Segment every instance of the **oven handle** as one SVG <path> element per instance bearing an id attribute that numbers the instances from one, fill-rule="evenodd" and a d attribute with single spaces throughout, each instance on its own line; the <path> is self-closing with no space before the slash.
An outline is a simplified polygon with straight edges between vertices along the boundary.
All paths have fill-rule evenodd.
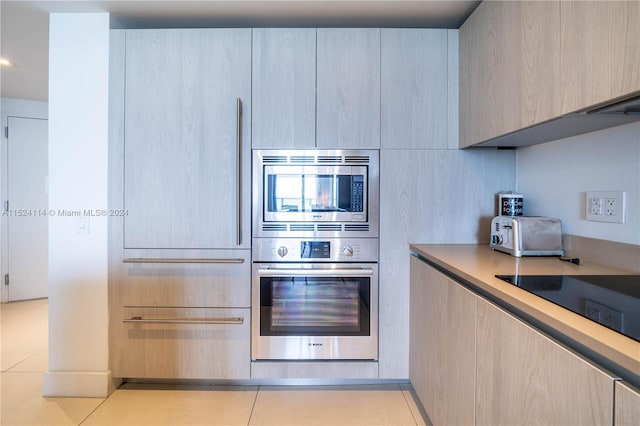
<path id="1" fill-rule="evenodd" d="M 258 269 L 257 274 L 260 276 L 268 276 L 272 277 L 277 276 L 294 276 L 298 277 L 317 276 L 372 276 L 374 273 L 373 269 L 368 268 L 332 269 L 309 269 L 275 268 L 269 269 Z"/>

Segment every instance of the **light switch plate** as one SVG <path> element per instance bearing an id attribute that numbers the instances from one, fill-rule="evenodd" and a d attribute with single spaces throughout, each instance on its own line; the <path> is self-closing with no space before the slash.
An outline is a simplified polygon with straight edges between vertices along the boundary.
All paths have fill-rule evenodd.
<path id="1" fill-rule="evenodd" d="M 624 223 L 625 219 L 625 191 L 590 191 L 586 193 L 586 220 L 591 221 L 607 222 L 612 223 Z"/>
<path id="2" fill-rule="evenodd" d="M 89 234 L 90 232 L 90 218 L 87 216 L 80 216 L 76 218 L 76 233 L 79 234 Z"/>

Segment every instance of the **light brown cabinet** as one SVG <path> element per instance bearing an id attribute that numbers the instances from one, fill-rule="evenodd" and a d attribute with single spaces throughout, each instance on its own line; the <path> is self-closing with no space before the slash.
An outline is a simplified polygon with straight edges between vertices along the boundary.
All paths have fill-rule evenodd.
<path id="1" fill-rule="evenodd" d="M 250 375 L 250 245 L 248 201 L 239 212 L 236 195 L 249 196 L 249 178 L 237 183 L 237 129 L 248 135 L 250 123 L 238 116 L 236 96 L 245 100 L 245 113 L 250 117 L 250 70 L 251 30 L 112 30 L 110 42 L 109 208 L 128 211 L 128 215 L 109 217 L 109 347 L 110 367 L 114 377 L 156 379 L 248 379 Z M 249 175 L 250 145 L 249 141 L 242 148 L 243 171 Z M 237 225 L 242 225 L 245 232 L 238 235 Z"/>
<path id="2" fill-rule="evenodd" d="M 562 48 L 561 63 L 562 113 L 572 112 L 636 92 L 640 91 L 640 2 L 634 1 L 562 1 L 560 6 L 562 27 L 560 42 Z"/>
<path id="3" fill-rule="evenodd" d="M 380 28 L 323 28 L 317 30 L 317 81 L 316 144 L 317 148 L 368 149 L 380 149 Z"/>
<path id="4" fill-rule="evenodd" d="M 481 3 L 460 29 L 460 110 L 459 147 L 464 148 L 578 111 L 620 98 L 640 93 L 640 3 L 624 1 L 489 1 Z M 551 134 L 543 136 L 548 140 Z"/>
<path id="5" fill-rule="evenodd" d="M 124 248 L 182 249 L 250 248 L 250 187 L 251 55 L 251 29 L 219 29 L 126 30 L 124 96 L 124 208 L 128 213 L 124 218 Z"/>
<path id="6" fill-rule="evenodd" d="M 531 424 L 565 425 L 569 424 L 592 425 L 613 424 L 614 377 L 496 305 L 416 257 L 411 255 L 410 352 L 410 380 L 432 424 L 504 425 Z M 616 417 L 632 421 L 638 416 L 634 404 L 639 395 L 628 386 L 623 393 L 616 390 Z"/>
<path id="7" fill-rule="evenodd" d="M 614 381 L 612 377 L 505 311 L 480 297 L 478 302 L 476 359 L 477 364 L 476 379 L 476 420 L 478 425 L 505 425 L 537 423 L 551 425 L 603 425 L 611 423 L 611 419 Z"/>
<path id="8" fill-rule="evenodd" d="M 124 307 L 123 318 L 118 337 L 123 349 L 114 366 L 114 375 L 127 378 L 172 379 L 249 379 L 250 375 L 250 309 L 133 307 Z"/>
<path id="9" fill-rule="evenodd" d="M 255 28 L 253 32 L 252 67 L 252 89 L 253 105 L 252 128 L 252 148 L 298 149 L 315 147 L 316 125 L 316 28 Z"/>
<path id="10" fill-rule="evenodd" d="M 410 380 L 425 409 L 433 425 L 474 425 L 475 359 L 475 324 L 477 297 L 472 293 L 415 257 L 411 257 L 411 269 L 410 338 L 411 342 L 410 359 Z"/>
<path id="11" fill-rule="evenodd" d="M 560 21 L 559 4 L 555 2 L 491 2 L 481 3 L 460 29 L 460 147 L 467 147 L 475 144 L 551 118 L 559 114 L 559 79 L 552 77 L 559 75 L 560 61 Z"/>
<path id="12" fill-rule="evenodd" d="M 640 425 L 640 391 L 631 387 L 623 382 L 616 382 L 615 389 L 615 403 L 614 426 L 635 426 Z"/>
<path id="13" fill-rule="evenodd" d="M 382 28 L 381 36 L 381 149 L 448 149 L 448 112 L 446 106 L 448 95 L 448 31 L 440 29 L 404 29 Z"/>

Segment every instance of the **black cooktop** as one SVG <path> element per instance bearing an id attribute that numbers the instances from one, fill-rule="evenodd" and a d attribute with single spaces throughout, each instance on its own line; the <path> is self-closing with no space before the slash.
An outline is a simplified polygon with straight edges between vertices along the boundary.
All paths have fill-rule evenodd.
<path id="1" fill-rule="evenodd" d="M 628 337 L 640 342 L 640 275 L 496 275 L 496 277 L 532 293 L 612 329 Z"/>

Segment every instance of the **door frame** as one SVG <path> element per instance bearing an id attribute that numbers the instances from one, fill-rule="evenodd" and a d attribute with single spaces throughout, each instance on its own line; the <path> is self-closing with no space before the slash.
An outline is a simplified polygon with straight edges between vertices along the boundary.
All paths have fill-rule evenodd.
<path id="1" fill-rule="evenodd" d="M 48 102 L 33 101 L 9 98 L 1 98 L 0 109 L 1 123 L 0 136 L 0 211 L 4 210 L 4 201 L 7 200 L 8 192 L 8 138 L 5 137 L 5 129 L 8 125 L 8 117 L 34 119 L 43 119 L 48 120 Z M 7 303 L 9 298 L 8 289 L 4 284 L 4 276 L 7 272 L 8 264 L 8 241 L 7 237 L 8 225 L 7 217 L 1 214 L 0 219 L 0 303 Z"/>

